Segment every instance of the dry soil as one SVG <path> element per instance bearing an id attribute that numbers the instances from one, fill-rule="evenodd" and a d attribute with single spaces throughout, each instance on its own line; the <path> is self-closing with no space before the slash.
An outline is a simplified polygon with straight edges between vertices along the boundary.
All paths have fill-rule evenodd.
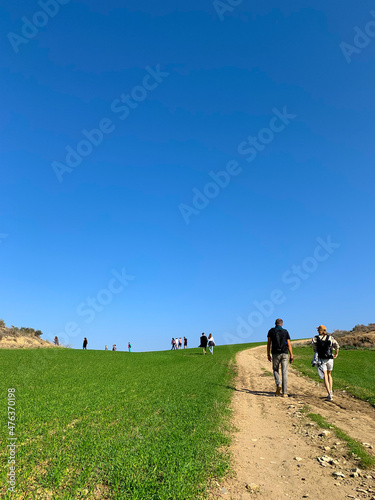
<path id="1" fill-rule="evenodd" d="M 21 335 L 17 336 L 13 335 L 6 335 L 0 339 L 0 349 L 21 349 L 26 348 L 24 349 L 37 348 L 51 348 L 55 346 L 49 342 L 42 339 L 36 336 L 25 336 Z"/>

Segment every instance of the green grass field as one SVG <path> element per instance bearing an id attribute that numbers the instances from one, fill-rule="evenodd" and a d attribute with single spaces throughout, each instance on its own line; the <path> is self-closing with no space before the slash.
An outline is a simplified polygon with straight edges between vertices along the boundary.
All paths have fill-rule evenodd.
<path id="1" fill-rule="evenodd" d="M 216 347 L 214 356 L 203 356 L 198 349 L 152 353 L 133 353 L 53 349 L 47 350 L 0 350 L 0 360 L 2 371 L 0 399 L 2 422 L 0 433 L 1 442 L 6 443 L 10 431 L 7 426 L 8 389 L 15 387 L 15 420 L 14 435 L 17 439 L 16 464 L 16 486 L 11 498 L 76 499 L 83 498 L 140 499 L 203 499 L 211 481 L 226 474 L 230 462 L 223 451 L 228 441 L 231 389 L 234 372 L 233 359 L 237 352 L 253 345 L 246 345 Z M 2 498 L 10 498 L 6 485 L 8 466 L 1 469 L 1 492 Z M 4 444 L 0 452 L 2 463 L 7 463 L 8 450 Z"/>
<path id="2" fill-rule="evenodd" d="M 0 473 L 2 498 L 25 499 L 62 499 L 99 498 L 144 500 L 173 499 L 204 499 L 212 480 L 223 477 L 229 468 L 229 458 L 224 450 L 229 442 L 230 416 L 229 404 L 233 391 L 234 357 L 237 352 L 259 344 L 216 347 L 214 356 L 203 356 L 199 349 L 150 353 L 133 353 L 53 349 L 45 350 L 0 350 L 0 361 L 4 375 L 0 382 L 1 425 L 0 430 L 2 468 Z M 375 351 L 342 351 L 334 366 L 334 385 L 375 404 Z M 15 388 L 15 407 L 12 402 L 9 411 L 15 411 L 14 435 L 17 439 L 15 492 L 11 497 L 7 489 L 9 451 L 6 445 L 12 429 L 8 427 L 8 388 Z M 304 373 L 317 379 L 316 371 L 311 368 L 312 348 L 294 348 L 295 366 Z"/>
<path id="3" fill-rule="evenodd" d="M 333 376 L 333 389 L 345 390 L 358 398 L 367 401 L 375 407 L 375 350 L 346 350 L 340 349 L 338 358 L 334 361 Z M 318 381 L 319 379 L 316 368 L 311 368 L 311 362 L 313 355 L 312 347 L 308 346 L 306 347 L 293 347 L 293 351 L 295 358 L 292 365 L 301 372 Z"/>

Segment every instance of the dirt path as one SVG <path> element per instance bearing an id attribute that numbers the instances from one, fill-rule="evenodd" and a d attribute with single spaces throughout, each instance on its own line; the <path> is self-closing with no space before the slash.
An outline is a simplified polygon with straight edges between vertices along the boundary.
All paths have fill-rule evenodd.
<path id="1" fill-rule="evenodd" d="M 243 500 L 258 497 L 268 500 L 313 498 L 346 499 L 375 499 L 375 471 L 355 471 L 354 478 L 350 476 L 357 466 L 356 461 L 348 457 L 346 445 L 331 432 L 327 435 L 319 436 L 323 431 L 299 412 L 307 403 L 312 413 L 318 413 L 360 442 L 369 444 L 371 453 L 375 452 L 375 409 L 369 405 L 340 392 L 335 393 L 333 402 L 324 401 L 325 392 L 323 386 L 300 375 L 290 366 L 288 380 L 289 398 L 274 397 L 275 388 L 271 365 L 266 358 L 266 348 L 262 346 L 237 354 L 238 374 L 233 402 L 233 422 L 236 429 L 231 450 L 236 477 L 229 479 L 212 492 L 211 499 Z M 335 463 L 320 464 L 316 457 L 329 456 Z M 343 478 L 334 477 L 333 473 L 343 473 Z"/>

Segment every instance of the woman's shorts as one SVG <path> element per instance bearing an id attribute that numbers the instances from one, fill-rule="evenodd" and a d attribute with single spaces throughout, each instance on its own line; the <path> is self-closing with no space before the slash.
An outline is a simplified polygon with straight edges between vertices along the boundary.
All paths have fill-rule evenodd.
<path id="1" fill-rule="evenodd" d="M 324 371 L 332 371 L 333 369 L 333 359 L 322 359 L 321 369 Z"/>

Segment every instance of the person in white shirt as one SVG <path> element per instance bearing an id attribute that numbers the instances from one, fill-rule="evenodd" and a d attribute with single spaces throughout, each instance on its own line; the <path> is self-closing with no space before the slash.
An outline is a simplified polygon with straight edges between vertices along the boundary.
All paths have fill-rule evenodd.
<path id="1" fill-rule="evenodd" d="M 215 345 L 214 339 L 211 333 L 210 332 L 208 339 L 208 343 L 209 351 L 213 356 L 213 348 Z"/>

